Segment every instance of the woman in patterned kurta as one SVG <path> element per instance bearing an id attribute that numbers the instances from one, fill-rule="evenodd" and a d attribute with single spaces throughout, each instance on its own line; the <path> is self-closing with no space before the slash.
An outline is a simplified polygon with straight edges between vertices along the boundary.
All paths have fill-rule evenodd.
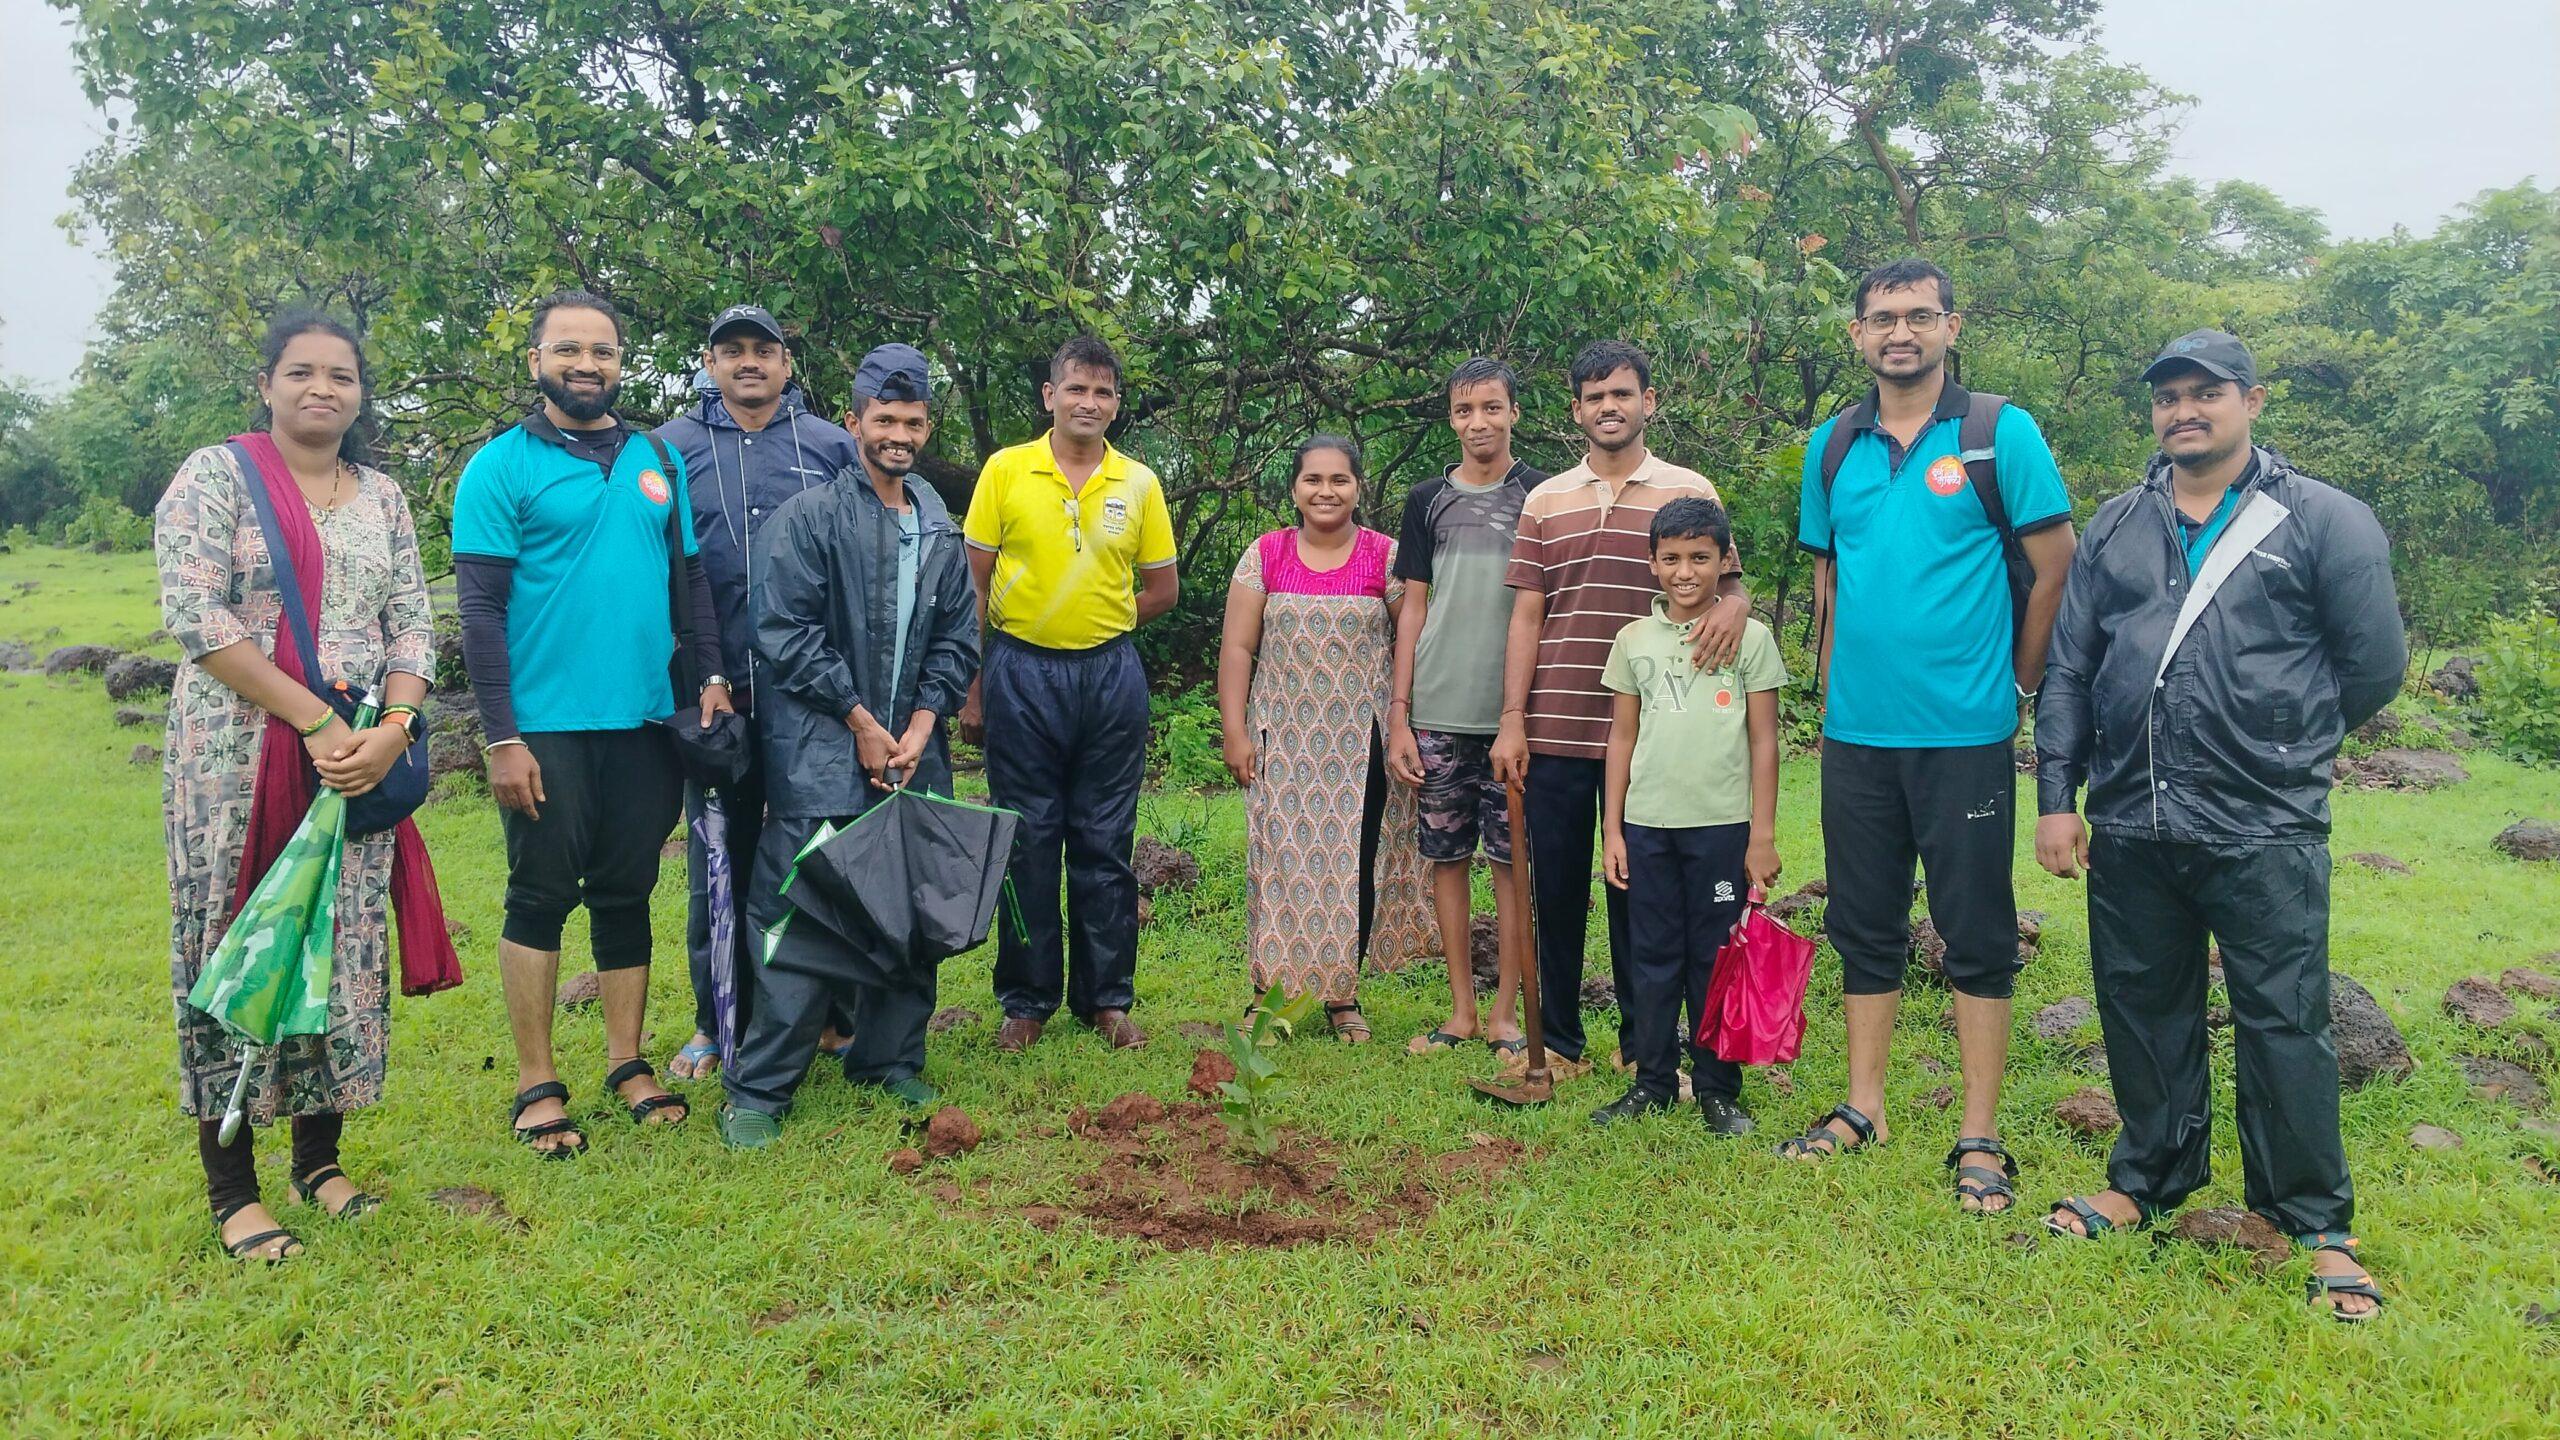
<path id="1" fill-rule="evenodd" d="M 1248 955 L 1256 994 L 1277 983 L 1284 994 L 1316 993 L 1345 1042 L 1365 1042 L 1370 1032 L 1355 1003 L 1363 952 L 1390 965 L 1431 947 L 1409 787 L 1391 785 L 1383 769 L 1377 729 L 1389 688 L 1394 620 L 1403 588 L 1391 575 L 1394 541 L 1353 519 L 1363 477 L 1355 442 L 1318 435 L 1299 448 L 1291 489 L 1302 523 L 1260 537 L 1240 558 L 1229 590 L 1219 680 L 1225 759 L 1248 796 Z"/>
<path id="2" fill-rule="evenodd" d="M 236 1257 L 281 1260 L 300 1250 L 258 1201 L 250 1131 L 222 1147 L 217 1130 L 242 1058 L 236 1042 L 185 998 L 227 928 L 248 833 L 261 738 L 271 713 L 301 731 L 328 706 L 272 663 L 281 597 L 249 486 L 262 483 L 220 445 L 191 454 L 156 507 L 155 543 L 165 628 L 186 653 L 172 689 L 165 750 L 164 802 L 173 916 L 171 962 L 183 1110 L 197 1118 L 218 1235 Z M 351 331 L 307 315 L 280 320 L 269 335 L 259 382 L 274 416 L 271 434 L 304 494 L 323 552 L 321 604 L 313 619 L 322 674 L 371 681 L 389 671 L 384 703 L 418 703 L 431 671 L 431 619 L 411 514 L 397 485 L 380 471 L 350 463 L 340 449 L 365 404 L 361 362 Z M 327 1034 L 293 1037 L 256 1055 L 244 1102 L 254 1123 L 293 1118 L 296 1189 L 329 1214 L 355 1216 L 372 1202 L 336 1171 L 336 1143 L 343 1113 L 377 1102 L 383 1090 L 391 981 L 388 901 L 395 839 L 389 832 L 347 842 L 341 869 Z M 310 754 L 352 790 L 368 789 L 408 745 L 400 718 L 357 734 L 334 716 L 303 741 Z"/>

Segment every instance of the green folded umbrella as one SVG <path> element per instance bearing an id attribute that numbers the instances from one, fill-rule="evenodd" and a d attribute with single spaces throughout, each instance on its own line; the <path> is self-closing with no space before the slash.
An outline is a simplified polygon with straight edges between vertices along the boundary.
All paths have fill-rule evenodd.
<path id="1" fill-rule="evenodd" d="M 323 784 L 301 823 L 236 915 L 188 994 L 188 1002 L 244 1042 L 241 1068 L 219 1135 L 226 1146 L 238 1134 L 254 1047 L 270 1047 L 291 1036 L 326 1033 L 336 934 L 334 910 L 345 842 L 346 799 Z M 372 723 L 375 707 L 369 699 L 359 709 L 352 726 L 360 731 Z"/>

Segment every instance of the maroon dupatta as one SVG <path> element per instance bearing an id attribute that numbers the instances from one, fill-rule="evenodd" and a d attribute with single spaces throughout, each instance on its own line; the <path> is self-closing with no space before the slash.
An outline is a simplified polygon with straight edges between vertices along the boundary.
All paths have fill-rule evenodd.
<path id="1" fill-rule="evenodd" d="M 269 715 L 260 742 L 246 845 L 238 870 L 231 906 L 235 914 L 281 853 L 315 798 L 319 778 L 300 735 L 290 723 Z M 423 995 L 460 985 L 463 976 L 444 915 L 430 859 L 413 819 L 403 819 L 395 828 L 391 896 L 397 923 L 402 994 Z M 270 434 L 255 432 L 231 437 L 254 459 L 258 473 L 242 477 L 244 484 L 264 484 L 281 534 L 268 536 L 270 545 L 282 545 L 299 585 L 306 614 L 318 616 L 321 604 L 323 548 L 303 497 Z M 273 662 L 293 680 L 318 693 L 289 632 L 289 610 L 279 607 L 273 650 Z"/>

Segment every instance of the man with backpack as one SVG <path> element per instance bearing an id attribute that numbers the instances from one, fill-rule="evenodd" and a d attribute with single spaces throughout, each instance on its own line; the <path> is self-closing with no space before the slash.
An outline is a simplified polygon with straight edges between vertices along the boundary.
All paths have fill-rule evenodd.
<path id="1" fill-rule="evenodd" d="M 1908 925 L 1915 861 L 1926 875 L 1929 914 L 1944 945 L 1944 977 L 1952 992 L 1963 1074 L 1963 1126 L 1946 1159 L 1963 1209 L 1993 1214 L 2014 1205 L 2015 1164 L 2000 1141 L 1997 1114 L 2019 960 L 2013 882 L 2016 730 L 2042 676 L 2046 647 L 2074 546 L 2068 494 L 2034 419 L 1999 396 L 1970 394 L 1946 372 L 1947 353 L 1962 329 L 1949 276 L 1934 264 L 1912 257 L 1869 271 L 1854 289 L 1851 335 L 1877 382 L 1868 397 L 1816 430 L 1806 448 L 1798 540 L 1815 555 L 1820 669 L 1825 684 L 1821 800 L 1828 886 L 1826 929 L 1843 962 L 1849 1074 L 1847 1099 L 1781 1153 L 1821 1161 L 1885 1140 L 1885 1070 L 1911 942 Z"/>

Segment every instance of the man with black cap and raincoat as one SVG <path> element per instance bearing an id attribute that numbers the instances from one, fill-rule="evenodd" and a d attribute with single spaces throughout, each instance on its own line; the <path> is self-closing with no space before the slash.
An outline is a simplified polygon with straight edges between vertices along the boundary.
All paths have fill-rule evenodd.
<path id="1" fill-rule="evenodd" d="M 761 305 L 736 304 L 719 311 L 708 328 L 698 402 L 654 432 L 682 456 L 689 477 L 694 529 L 718 615 L 723 676 L 730 681 L 732 701 L 753 732 L 760 731 L 755 663 L 750 651 L 748 609 L 752 540 L 787 500 L 859 462 L 847 429 L 811 413 L 793 374 L 793 358 L 779 322 Z M 714 996 L 710 870 L 698 821 L 706 799 L 701 785 L 686 783 L 689 884 L 687 938 L 695 1010 L 695 1031 L 670 1062 L 667 1073 L 678 1079 L 707 1078 L 719 1069 L 719 1031 Z M 760 776 L 753 772 L 721 790 L 724 827 L 734 872 L 743 875 L 761 829 L 764 796 Z M 743 953 L 755 947 L 750 927 L 733 924 Z"/>
<path id="2" fill-rule="evenodd" d="M 2057 1234 L 2089 1238 L 2148 1225 L 2207 1182 L 2211 1128 L 2207 1025 L 2208 939 L 2218 942 L 2235 1035 L 2237 1108 L 2247 1204 L 2311 1252 L 2310 1299 L 2344 1322 L 2371 1319 L 2382 1298 L 2355 1255 L 2352 1190 L 2340 1130 L 2339 1067 L 2330 1032 L 2328 926 L 2331 765 L 2344 734 L 2378 713 L 2398 690 L 2409 658 L 2383 531 L 2368 507 L 2250 440 L 2266 395 L 2250 353 L 2233 335 L 2204 329 L 2173 340 L 2145 372 L 2160 451 L 2142 484 L 2097 510 L 2068 576 L 2038 709 L 2038 862 L 2065 879 L 2088 873 L 2093 979 L 2122 1127 L 2110 1159 L 2107 1190 L 2057 1201 L 2046 1222 Z M 2085 782 L 2087 823 L 2074 807 Z"/>
<path id="3" fill-rule="evenodd" d="M 892 343 L 869 352 L 855 376 L 851 427 L 859 455 L 824 484 L 786 500 L 753 537 L 750 611 L 767 819 L 757 843 L 744 910 L 758 943 L 792 910 L 782 890 L 802 849 L 828 825 L 842 827 L 901 784 L 948 796 L 952 774 L 941 720 L 957 710 L 978 670 L 977 621 L 962 535 L 937 494 L 910 474 L 931 431 L 928 362 L 914 347 Z M 849 1008 L 854 1036 L 843 1057 L 846 1076 L 921 1112 L 939 1097 L 922 1079 L 925 1027 L 936 1002 L 931 967 L 907 987 L 848 985 L 794 967 L 755 964 L 748 1024 L 727 1075 L 720 1133 L 731 1146 L 754 1149 L 775 1139 L 832 1002 Z M 813 925 L 790 943 L 821 943 Z"/>

